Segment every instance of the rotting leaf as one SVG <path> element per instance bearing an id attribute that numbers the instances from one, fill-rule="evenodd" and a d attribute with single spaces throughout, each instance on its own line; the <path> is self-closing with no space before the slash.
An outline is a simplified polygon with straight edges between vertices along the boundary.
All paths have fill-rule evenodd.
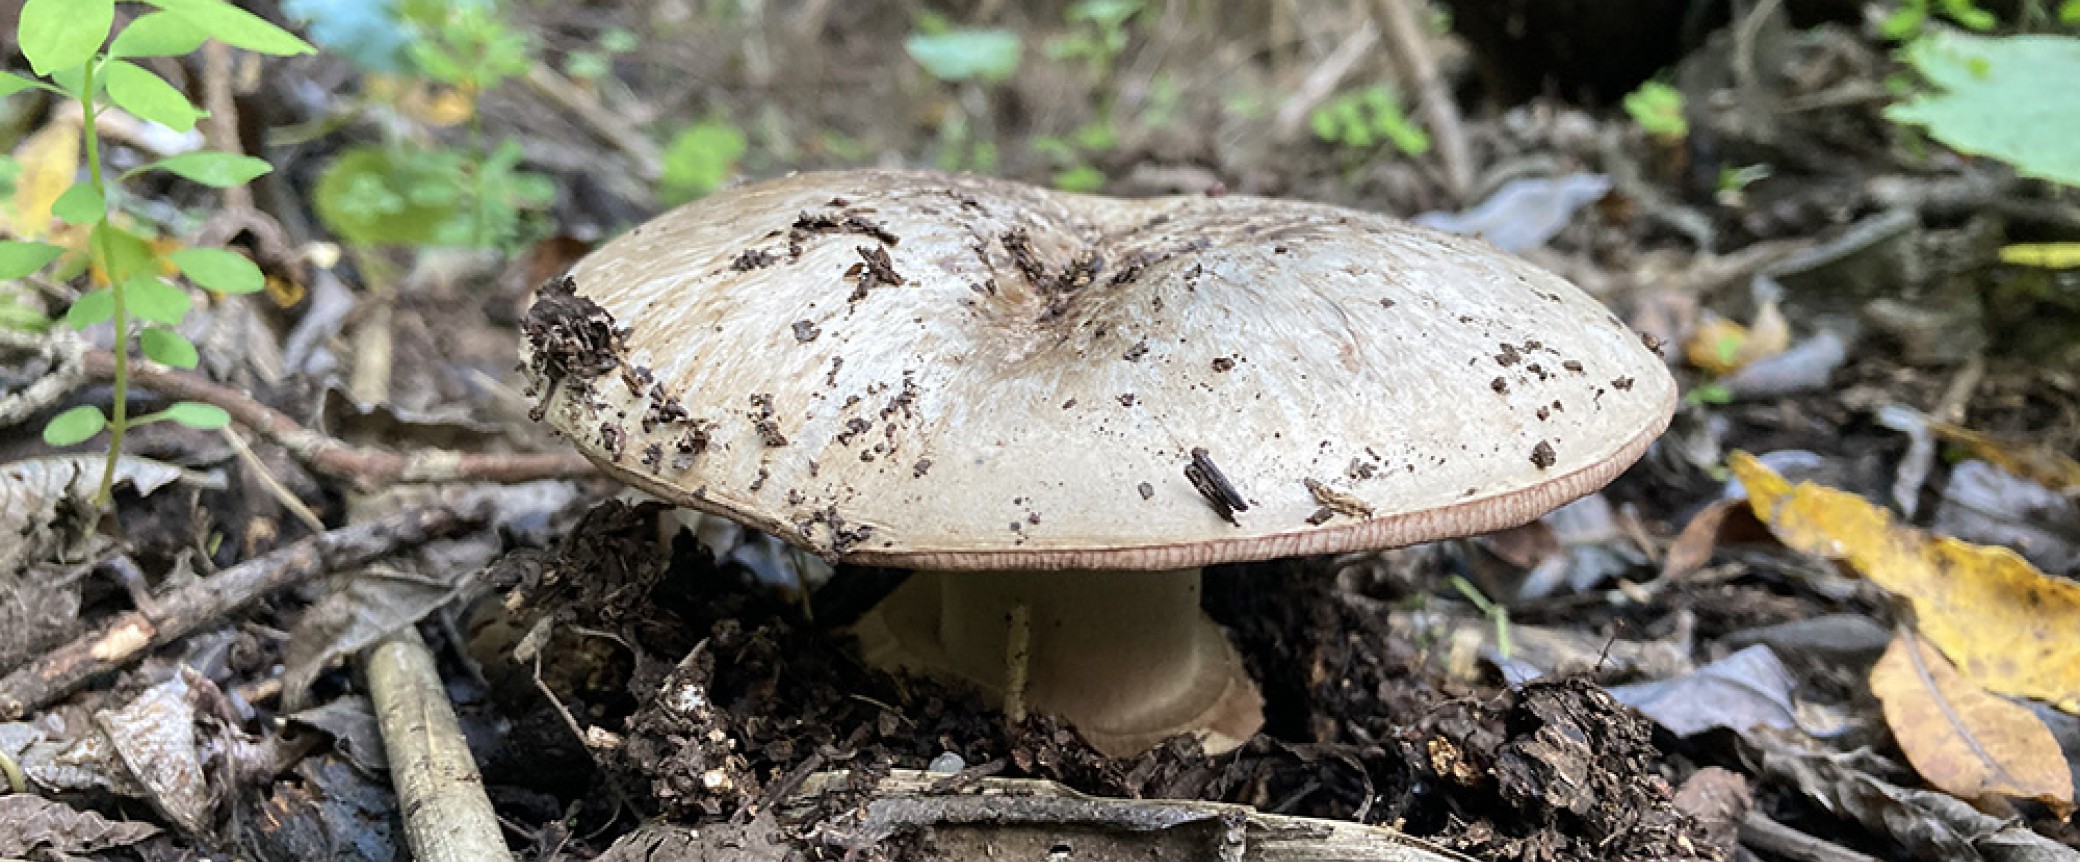
<path id="1" fill-rule="evenodd" d="M 1974 430 L 1944 422 L 1930 421 L 1927 426 L 1944 440 L 1963 446 L 1979 457 L 2016 475 L 2065 494 L 2080 492 L 2080 462 L 2046 446 L 2004 441 Z"/>
<path id="2" fill-rule="evenodd" d="M 1728 319 L 1714 317 L 1702 323 L 1684 344 L 1685 357 L 1694 366 L 1715 376 L 1723 376 L 1761 359 L 1781 353 L 1789 346 L 1789 327 L 1775 303 L 1763 302 L 1751 324 L 1746 326 Z"/>
<path id="3" fill-rule="evenodd" d="M 2074 809 L 2071 769 L 2050 729 L 2027 708 L 1991 694 L 1957 672 L 1947 659 L 1911 631 L 1900 632 L 1870 673 L 1870 687 L 1879 699 L 1896 741 L 1919 773 L 1936 787 L 1971 802 L 1993 794 L 2039 800 L 2064 817 Z"/>
<path id="4" fill-rule="evenodd" d="M 1800 726 L 1792 694 L 1797 682 L 1768 646 L 1753 645 L 1681 676 L 1650 682 L 1611 687 L 1607 690 L 1614 698 L 1633 707 L 1677 735 L 1686 738 L 1720 726 L 1744 735 L 1761 728 L 1789 730 Z"/>
<path id="5" fill-rule="evenodd" d="M 111 821 L 94 812 L 76 810 L 60 802 L 29 794 L 0 796 L 0 823 L 8 827 L 0 830 L 0 857 L 15 858 L 68 858 L 75 855 L 97 853 L 138 843 L 159 833 L 159 828 L 149 823 L 130 821 Z"/>
<path id="6" fill-rule="evenodd" d="M 2070 712 L 2080 711 L 2080 638 L 2073 638 L 2074 621 L 2080 620 L 2080 584 L 2047 577 L 2010 549 L 1975 545 L 1897 525 L 1888 511 L 1846 492 L 1802 482 L 1794 486 L 1748 453 L 1735 451 L 1727 462 L 1748 493 L 1752 510 L 1787 547 L 1845 562 L 1869 580 L 1912 604 L 1922 633 L 1967 675 L 1994 692 L 2042 699 Z"/>

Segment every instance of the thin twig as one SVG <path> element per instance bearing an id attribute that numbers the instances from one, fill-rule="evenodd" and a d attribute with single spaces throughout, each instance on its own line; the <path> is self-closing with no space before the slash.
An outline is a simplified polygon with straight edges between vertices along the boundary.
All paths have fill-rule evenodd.
<path id="1" fill-rule="evenodd" d="M 1374 0 L 1380 26 L 1406 82 L 1414 90 L 1416 105 L 1432 135 L 1450 194 L 1463 199 L 1473 185 L 1473 169 L 1470 151 L 1458 108 L 1435 62 L 1424 27 L 1408 0 Z"/>
<path id="2" fill-rule="evenodd" d="M 487 516 L 487 500 L 480 497 L 467 503 L 421 507 L 363 524 L 313 536 L 184 587 L 157 601 L 152 609 L 123 613 L 75 640 L 50 651 L 0 679 L 0 720 L 16 720 L 80 688 L 96 676 L 119 669 L 154 649 L 177 640 L 265 596 L 308 581 L 332 570 L 355 566 L 472 526 Z"/>
<path id="3" fill-rule="evenodd" d="M 469 454 L 438 450 L 424 450 L 408 454 L 368 447 L 359 447 L 302 426 L 294 420 L 242 393 L 196 375 L 141 361 L 130 370 L 131 384 L 176 399 L 198 401 L 224 408 L 234 420 L 289 451 L 317 471 L 351 481 L 363 488 L 376 488 L 399 482 L 422 483 L 460 481 L 519 482 L 590 475 L 595 471 L 591 464 L 576 454 Z M 113 358 L 107 351 L 93 350 L 85 356 L 86 373 L 94 379 L 109 379 L 113 372 Z"/>
<path id="4" fill-rule="evenodd" d="M 1740 825 L 1739 836 L 1742 844 L 1753 849 L 1800 862 L 1879 862 L 1876 858 L 1829 842 L 1777 822 L 1758 812 L 1751 811 Z"/>
<path id="5" fill-rule="evenodd" d="M 208 113 L 202 128 L 206 142 L 214 151 L 244 155 L 238 127 L 238 116 L 231 82 L 232 72 L 231 47 L 221 41 L 209 40 L 203 47 L 203 100 Z M 241 184 L 222 188 L 222 199 L 225 208 L 231 210 L 253 210 L 252 190 Z"/>
<path id="6" fill-rule="evenodd" d="M 1280 140 L 1289 140 L 1295 137 L 1306 123 L 1311 112 L 1337 90 L 1359 61 L 1369 55 L 1379 38 L 1379 28 L 1370 20 L 1364 20 L 1337 48 L 1315 66 L 1292 93 L 1284 99 L 1274 119 L 1275 136 Z"/>
<path id="7" fill-rule="evenodd" d="M 314 511 L 279 481 L 235 429 L 227 426 L 220 431 L 240 458 L 261 482 L 266 489 L 293 515 L 314 533 L 326 532 L 326 525 Z"/>
<path id="8" fill-rule="evenodd" d="M 630 158 L 639 178 L 652 182 L 662 175 L 662 152 L 650 139 L 628 124 L 621 116 L 601 105 L 596 98 L 556 72 L 537 63 L 529 69 L 523 80 L 537 93 L 578 119 L 598 138 Z"/>

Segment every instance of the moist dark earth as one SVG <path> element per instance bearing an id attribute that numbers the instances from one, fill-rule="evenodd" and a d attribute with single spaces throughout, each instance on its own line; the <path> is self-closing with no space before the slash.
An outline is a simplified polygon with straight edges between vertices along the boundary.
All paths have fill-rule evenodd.
<path id="1" fill-rule="evenodd" d="M 1130 761 L 1104 758 L 1044 715 L 1013 727 L 972 693 L 865 669 L 854 656 L 842 627 L 903 577 L 890 571 L 842 569 L 809 608 L 749 586 L 734 566 L 720 568 L 683 533 L 667 562 L 654 552 L 661 506 L 608 503 L 591 510 L 554 552 L 508 560 L 503 567 L 524 618 L 550 612 L 561 630 L 613 632 L 627 649 L 577 650 L 553 680 L 566 709 L 600 719 L 632 708 L 625 741 L 593 771 L 554 721 L 524 726 L 544 738 L 507 740 L 507 751 L 525 751 L 533 784 L 554 759 L 561 777 L 607 790 L 586 795 L 689 822 L 746 822 L 779 804 L 811 771 L 845 769 L 867 777 L 894 768 L 922 769 L 949 751 L 965 765 L 946 785 L 988 776 L 1044 777 L 1101 796 L 1232 801 L 1278 813 L 1386 824 L 1485 859 L 1721 859 L 1695 823 L 1672 807 L 1668 760 L 1654 746 L 1652 725 L 1582 678 L 1534 682 L 1517 690 L 1444 685 L 1414 646 L 1388 632 L 1379 599 L 1348 600 L 1334 559 L 1216 567 L 1206 573 L 1207 609 L 1230 630 L 1254 677 L 1264 682 L 1268 722 L 1264 733 L 1233 755 L 1208 758 L 1184 737 Z M 893 858 L 929 858 L 928 841 L 893 844 Z M 540 710 L 534 691 L 515 685 L 515 715 Z M 494 784 L 520 777 L 493 763 L 485 775 Z"/>

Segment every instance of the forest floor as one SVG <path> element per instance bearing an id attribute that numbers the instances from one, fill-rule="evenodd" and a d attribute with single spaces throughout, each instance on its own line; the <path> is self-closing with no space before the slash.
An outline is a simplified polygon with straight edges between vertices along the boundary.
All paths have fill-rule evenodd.
<path id="1" fill-rule="evenodd" d="M 407 858 L 361 650 L 415 625 L 434 652 L 507 841 L 524 858 L 954 858 L 974 846 L 1060 858 L 1283 858 L 1184 799 L 1397 830 L 1438 859 L 2080 859 L 2070 764 L 2080 758 L 2080 586 L 2080 290 L 2068 271 L 2003 261 L 2004 246 L 2080 239 L 2072 191 L 1956 154 L 1881 116 L 1902 66 L 1875 22 L 1824 3 L 1761 3 L 1737 21 L 1659 34 L 1675 51 L 1593 75 L 1431 28 L 1396 29 L 1390 3 L 1137 2 L 1116 26 L 1068 13 L 1105 4 L 954 4 L 945 21 L 1007 28 L 1025 47 L 1016 74 L 1000 81 L 935 79 L 906 49 L 924 4 L 793 3 L 507 4 L 529 69 L 477 95 L 410 74 L 378 73 L 345 42 L 304 58 L 162 64 L 235 121 L 211 139 L 273 163 L 243 207 L 178 182 L 136 181 L 125 207 L 181 244 L 225 243 L 261 263 L 270 289 L 244 297 L 194 293 L 199 369 L 137 371 L 139 410 L 178 398 L 218 404 L 236 419 L 230 434 L 157 423 L 131 434 L 111 510 L 89 501 L 105 437 L 54 454 L 35 431 L 66 405 L 111 401 L 108 331 L 0 327 L 0 526 L 23 538 L 0 566 L 0 859 Z M 1209 568 L 1204 601 L 1264 688 L 1265 729 L 1235 753 L 1209 757 L 1184 738 L 1132 759 L 1105 758 L 1044 714 L 1014 723 L 972 691 L 866 669 L 846 629 L 904 574 L 822 562 L 748 531 L 685 520 L 595 473 L 530 413 L 515 362 L 533 292 L 602 241 L 710 187 L 812 168 L 942 166 L 1123 196 L 1242 194 L 1295 198 L 1454 224 L 1568 277 L 1661 347 L 1685 394 L 1669 432 L 1607 489 L 1520 529 L 1397 550 Z M 323 182 L 356 146 L 461 154 L 498 212 L 494 248 L 341 237 L 360 200 Z M 78 131 L 52 104 L 18 96 L 1 117 L 20 208 L 42 172 L 78 170 L 39 130 Z M 107 159 L 136 163 L 195 143 L 112 120 Z M 59 319 L 77 289 L 39 277 L 9 301 Z M 1034 779 L 1143 807 L 1066 806 L 1009 779 Z M 1681 98 L 1671 110 L 1620 100 L 1654 75 Z M 1434 75 L 1455 117 L 1413 95 Z M 494 142 L 514 142 L 512 170 L 486 168 Z M 899 797 L 940 805 L 896 814 L 868 803 Z M 410 195 L 404 169 L 360 181 Z M 981 823 L 946 800 L 993 799 Z"/>

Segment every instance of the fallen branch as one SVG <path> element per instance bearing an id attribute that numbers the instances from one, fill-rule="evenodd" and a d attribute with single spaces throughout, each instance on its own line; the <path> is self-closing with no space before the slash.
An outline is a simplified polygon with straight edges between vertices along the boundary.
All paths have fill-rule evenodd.
<path id="1" fill-rule="evenodd" d="M 80 688 L 96 676 L 119 669 L 153 650 L 213 623 L 260 598 L 336 570 L 360 565 L 479 523 L 488 516 L 488 500 L 478 496 L 473 502 L 415 508 L 381 519 L 314 536 L 196 582 L 159 599 L 152 608 L 123 613 L 86 634 L 35 659 L 0 680 L 0 720 L 16 720 Z"/>
<path id="2" fill-rule="evenodd" d="M 487 862 L 511 860 L 486 790 L 432 656 L 415 629 L 409 626 L 370 649 L 363 662 L 413 857 L 426 862 Z"/>
<path id="3" fill-rule="evenodd" d="M 1426 29 L 1409 0 L 1375 0 L 1377 17 L 1388 47 L 1403 75 L 1405 83 L 1414 90 L 1416 105 L 1432 135 L 1449 190 L 1454 197 L 1463 199 L 1473 185 L 1473 167 L 1470 149 L 1457 105 L 1437 66 Z"/>
<path id="4" fill-rule="evenodd" d="M 475 481 L 510 483 L 591 475 L 595 468 L 577 454 L 468 454 L 433 449 L 405 454 L 377 448 L 354 446 L 330 436 L 304 427 L 300 423 L 236 390 L 209 381 L 196 374 L 170 369 L 147 362 L 131 363 L 130 383 L 173 398 L 203 402 L 225 409 L 234 420 L 279 445 L 317 471 L 348 480 L 367 490 L 401 482 L 412 483 Z M 90 377 L 101 380 L 112 379 L 114 358 L 105 350 L 94 350 L 85 355 L 85 370 Z"/>

